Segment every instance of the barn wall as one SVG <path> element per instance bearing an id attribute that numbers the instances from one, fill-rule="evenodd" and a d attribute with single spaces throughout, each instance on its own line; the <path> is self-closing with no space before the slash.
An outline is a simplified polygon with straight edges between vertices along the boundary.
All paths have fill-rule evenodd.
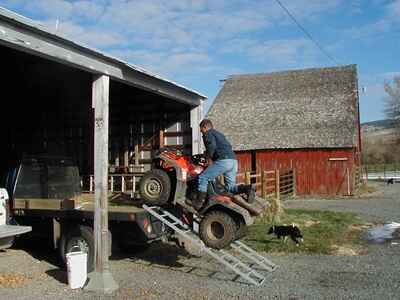
<path id="1" fill-rule="evenodd" d="M 284 150 L 280 151 L 268 150 L 258 150 L 256 153 L 256 171 L 278 169 L 294 168 L 296 172 L 297 195 L 345 195 L 352 194 L 354 189 L 353 172 L 355 161 L 354 149 L 324 149 L 310 150 L 304 149 L 302 150 Z M 240 154 L 244 157 L 250 156 L 250 152 Z M 332 160 L 334 159 L 348 159 L 346 160 Z"/>
<path id="2" fill-rule="evenodd" d="M 239 173 L 250 171 L 252 171 L 252 165 L 251 152 L 245 151 L 237 151 L 239 152 L 235 152 L 239 167 Z"/>

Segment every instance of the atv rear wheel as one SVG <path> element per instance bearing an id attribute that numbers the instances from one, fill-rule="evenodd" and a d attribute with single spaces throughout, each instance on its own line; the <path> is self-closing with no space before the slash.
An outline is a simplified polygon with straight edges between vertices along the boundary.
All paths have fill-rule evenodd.
<path id="1" fill-rule="evenodd" d="M 236 231 L 236 235 L 235 240 L 239 240 L 245 236 L 247 235 L 248 230 L 247 226 L 243 220 L 237 220 L 236 224 L 237 228 Z"/>
<path id="2" fill-rule="evenodd" d="M 144 174 L 140 181 L 139 186 L 140 195 L 146 204 L 159 206 L 167 203 L 170 195 L 171 189 L 171 181 L 168 175 L 165 171 L 158 169 L 154 169 Z"/>
<path id="3" fill-rule="evenodd" d="M 232 217 L 228 214 L 224 212 L 220 211 L 213 211 L 207 214 L 206 214 L 200 223 L 199 234 L 202 241 L 209 247 L 216 249 L 222 249 L 228 246 L 235 240 L 237 232 L 237 225 Z"/>

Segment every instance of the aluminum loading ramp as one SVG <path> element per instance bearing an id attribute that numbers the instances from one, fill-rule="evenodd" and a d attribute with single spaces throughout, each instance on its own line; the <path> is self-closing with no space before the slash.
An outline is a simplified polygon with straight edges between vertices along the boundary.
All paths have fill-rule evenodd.
<path id="1" fill-rule="evenodd" d="M 273 271 L 278 267 L 276 265 L 240 241 L 235 241 L 230 245 L 239 255 L 235 256 L 224 250 L 219 250 L 207 247 L 194 231 L 173 215 L 160 207 L 143 205 L 143 208 L 153 216 L 172 229 L 178 234 L 187 239 L 188 239 L 202 251 L 203 251 L 222 264 L 250 283 L 257 286 L 262 285 L 266 278 L 256 270 L 253 267 L 266 271 Z M 252 263 L 249 264 L 243 261 L 249 261 Z"/>

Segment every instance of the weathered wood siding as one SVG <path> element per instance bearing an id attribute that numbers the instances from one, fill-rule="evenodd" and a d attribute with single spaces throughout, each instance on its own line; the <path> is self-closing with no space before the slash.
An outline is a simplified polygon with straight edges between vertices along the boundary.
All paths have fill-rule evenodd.
<path id="1" fill-rule="evenodd" d="M 235 152 L 239 165 L 239 173 L 247 172 L 248 171 L 252 171 L 252 161 L 251 152 L 249 151 L 237 151 L 239 152 Z"/>
<path id="2" fill-rule="evenodd" d="M 294 168 L 296 173 L 296 182 L 297 188 L 296 193 L 299 195 L 344 195 L 353 194 L 354 188 L 353 170 L 355 166 L 355 153 L 354 149 L 317 149 L 313 150 L 304 149 L 300 150 L 258 150 L 256 153 L 256 171 L 266 170 Z M 248 166 L 248 162 L 251 161 L 251 152 L 240 152 L 238 158 L 240 166 Z"/>

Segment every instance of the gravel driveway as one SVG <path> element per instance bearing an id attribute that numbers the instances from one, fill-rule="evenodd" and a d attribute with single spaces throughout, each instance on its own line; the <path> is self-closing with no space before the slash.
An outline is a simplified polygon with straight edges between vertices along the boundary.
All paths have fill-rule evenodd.
<path id="1" fill-rule="evenodd" d="M 368 254 L 360 256 L 312 256 L 300 255 L 278 256 L 266 255 L 280 266 L 274 273 L 266 274 L 267 279 L 263 286 L 255 287 L 239 281 L 233 281 L 235 275 L 207 258 L 189 258 L 185 252 L 170 244 L 156 245 L 140 255 L 128 257 L 118 253 L 110 262 L 112 273 L 121 287 L 115 294 L 107 296 L 97 295 L 83 291 L 70 290 L 66 283 L 66 273 L 56 265 L 55 255 L 44 247 L 29 245 L 20 249 L 11 249 L 0 253 L 0 299 L 218 299 L 399 299 L 400 291 L 400 244 L 390 243 L 369 245 Z M 302 200 L 298 199 L 285 202 L 285 207 L 295 207 L 357 212 L 369 221 L 380 222 L 400 221 L 400 184 L 387 186 L 378 184 L 379 191 L 366 198 L 330 200 Z M 1 275 L 11 272 L 18 275 L 19 279 L 8 285 L 3 283 Z"/>

